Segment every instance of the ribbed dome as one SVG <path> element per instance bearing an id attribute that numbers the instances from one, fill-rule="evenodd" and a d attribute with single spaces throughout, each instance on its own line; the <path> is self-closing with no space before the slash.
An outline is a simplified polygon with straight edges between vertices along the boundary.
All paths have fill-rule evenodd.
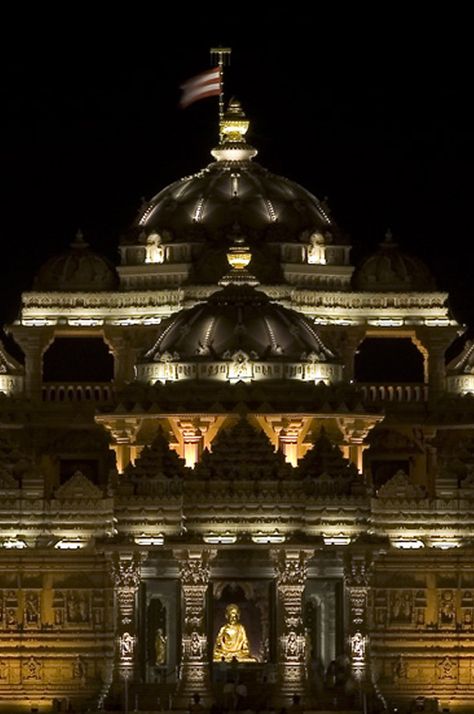
<path id="1" fill-rule="evenodd" d="M 34 281 L 34 289 L 44 291 L 77 292 L 92 292 L 113 290 L 118 287 L 118 276 L 114 267 L 107 259 L 92 251 L 79 232 L 68 251 L 50 259 L 41 267 Z"/>
<path id="2" fill-rule="evenodd" d="M 360 266 L 355 270 L 352 279 L 352 284 L 355 290 L 383 292 L 417 292 L 432 291 L 436 289 L 434 278 L 426 265 L 418 258 L 402 252 L 392 238 L 392 234 L 388 232 L 385 239 L 376 252 L 364 260 Z"/>
<path id="3" fill-rule="evenodd" d="M 221 243 L 237 223 L 253 247 L 262 242 L 308 241 L 311 233 L 329 234 L 331 240 L 338 234 L 338 243 L 346 242 L 330 218 L 327 206 L 295 182 L 272 173 L 251 160 L 258 151 L 245 142 L 245 136 L 249 124 L 238 101 L 232 99 L 221 123 L 222 140 L 218 147 L 210 152 L 218 160 L 195 174 L 170 184 L 142 206 L 135 228 L 146 235 L 157 232 L 164 242 L 201 241 Z M 132 235 L 130 240 L 135 241 L 137 237 Z"/>
<path id="4" fill-rule="evenodd" d="M 327 382 L 340 381 L 342 368 L 335 356 L 323 343 L 309 319 L 270 300 L 267 295 L 248 284 L 255 280 L 243 266 L 246 258 L 251 258 L 247 248 L 238 245 L 228 253 L 234 269 L 221 282 L 227 286 L 208 297 L 206 302 L 181 311 L 162 324 L 156 342 L 137 367 L 138 378 L 151 383 L 193 378 L 217 379 L 227 381 L 285 378 L 317 382 L 321 380 Z"/>
<path id="5" fill-rule="evenodd" d="M 253 359 L 275 359 L 289 361 L 299 361 L 308 359 L 325 362 L 335 360 L 333 353 L 325 347 L 311 322 L 305 317 L 270 300 L 265 294 L 248 285 L 231 284 L 215 293 L 204 303 L 178 313 L 163 324 L 157 341 L 146 357 L 147 361 L 157 361 L 167 354 L 173 359 L 186 360 L 227 359 L 237 351 L 244 351 Z"/>

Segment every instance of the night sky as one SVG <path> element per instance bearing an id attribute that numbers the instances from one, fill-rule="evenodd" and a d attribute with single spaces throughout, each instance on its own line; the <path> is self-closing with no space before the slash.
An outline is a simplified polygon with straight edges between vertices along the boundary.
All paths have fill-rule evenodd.
<path id="1" fill-rule="evenodd" d="M 73 20 L 55 14 L 56 31 L 46 15 L 4 29 L 7 50 L 3 59 L 1 164 L 4 188 L 1 229 L 3 250 L 1 322 L 15 319 L 21 290 L 29 288 L 37 268 L 50 256 L 66 248 L 79 226 L 92 246 L 118 263 L 118 236 L 132 220 L 143 196 L 148 198 L 169 183 L 206 165 L 217 137 L 217 100 L 210 98 L 181 111 L 178 107 L 180 83 L 210 66 L 208 48 L 216 43 L 233 46 L 232 63 L 226 74 L 226 95 L 239 97 L 251 121 L 250 141 L 259 149 L 259 163 L 298 182 L 321 198 L 327 196 L 335 218 L 351 236 L 355 263 L 377 246 L 389 226 L 403 247 L 425 259 L 437 277 L 439 288 L 450 290 L 457 319 L 474 325 L 473 257 L 471 215 L 474 157 L 474 119 L 471 107 L 472 63 L 467 19 L 429 15 L 416 19 L 384 5 L 385 17 L 355 13 L 349 18 L 340 5 L 328 19 L 315 4 L 316 18 L 290 16 L 288 10 L 272 10 L 259 24 L 239 5 L 231 5 L 228 18 L 212 20 L 178 7 L 169 20 L 160 16 L 158 5 L 150 18 L 143 10 L 99 20 L 85 9 Z"/>

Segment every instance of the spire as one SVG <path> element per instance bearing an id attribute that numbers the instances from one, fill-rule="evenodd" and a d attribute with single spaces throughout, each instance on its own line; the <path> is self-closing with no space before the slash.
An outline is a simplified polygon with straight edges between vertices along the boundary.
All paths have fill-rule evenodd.
<path id="1" fill-rule="evenodd" d="M 219 161 L 248 161 L 257 155 L 257 150 L 253 147 L 246 143 L 245 139 L 249 126 L 249 122 L 238 100 L 232 98 L 229 103 L 227 108 L 220 121 L 220 141 L 219 146 L 211 151 L 211 155 Z"/>

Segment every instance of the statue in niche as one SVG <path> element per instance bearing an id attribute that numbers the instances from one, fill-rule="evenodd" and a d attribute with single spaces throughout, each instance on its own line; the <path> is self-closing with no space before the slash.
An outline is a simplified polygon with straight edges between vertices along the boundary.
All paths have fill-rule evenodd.
<path id="1" fill-rule="evenodd" d="M 161 628 L 158 628 L 156 633 L 155 640 L 155 665 L 160 666 L 165 665 L 167 657 L 167 638 L 165 637 Z"/>
<path id="2" fill-rule="evenodd" d="M 225 609 L 226 623 L 220 628 L 215 641 L 213 655 L 214 662 L 224 661 L 229 662 L 235 659 L 240 662 L 245 661 L 247 662 L 256 660 L 250 654 L 249 644 L 245 628 L 240 622 L 240 608 L 235 604 L 229 604 Z"/>
<path id="3" fill-rule="evenodd" d="M 314 232 L 310 237 L 310 242 L 307 248 L 307 264 L 326 264 L 325 252 L 324 239 L 322 235 L 318 232 Z"/>
<path id="4" fill-rule="evenodd" d="M 455 612 L 454 595 L 452 590 L 444 590 L 441 595 L 439 610 L 439 616 L 441 624 L 449 625 L 454 623 L 455 617 Z"/>
<path id="5" fill-rule="evenodd" d="M 147 237 L 145 263 L 150 263 L 161 264 L 164 262 L 165 254 L 165 250 L 162 244 L 162 240 L 159 234 L 154 232 Z"/>
<path id="6" fill-rule="evenodd" d="M 37 594 L 33 593 L 28 593 L 26 597 L 25 608 L 25 617 L 27 625 L 33 625 L 38 624 L 39 618 L 39 607 L 38 598 Z"/>

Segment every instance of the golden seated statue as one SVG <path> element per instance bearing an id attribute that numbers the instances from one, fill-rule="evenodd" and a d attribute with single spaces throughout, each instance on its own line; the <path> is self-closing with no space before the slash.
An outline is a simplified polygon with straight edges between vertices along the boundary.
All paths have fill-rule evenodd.
<path id="1" fill-rule="evenodd" d="M 219 630 L 214 644 L 213 657 L 214 662 L 222 661 L 231 662 L 234 658 L 240 662 L 252 662 L 257 661 L 250 655 L 249 644 L 245 628 L 239 621 L 240 617 L 240 610 L 237 604 L 229 604 L 226 608 L 225 614 L 226 618 L 226 623 Z"/>

